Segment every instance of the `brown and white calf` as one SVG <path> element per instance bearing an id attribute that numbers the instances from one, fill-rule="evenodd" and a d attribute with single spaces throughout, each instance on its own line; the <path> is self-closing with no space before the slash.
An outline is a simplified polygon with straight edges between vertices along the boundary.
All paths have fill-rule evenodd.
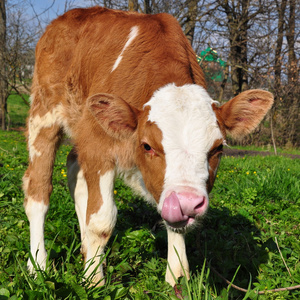
<path id="1" fill-rule="evenodd" d="M 55 154 L 64 132 L 70 136 L 75 146 L 68 159 L 69 187 L 75 200 L 82 238 L 82 251 L 88 266 L 94 259 L 94 263 L 87 271 L 88 276 L 96 266 L 95 283 L 103 278 L 102 266 L 96 267 L 116 223 L 117 211 L 113 196 L 114 178 L 122 175 L 126 183 L 151 203 L 155 205 L 165 222 L 168 235 L 168 264 L 165 280 L 173 285 L 174 281 L 169 267 L 177 278 L 183 274 L 179 259 L 187 273 L 189 269 L 185 250 L 184 233 L 197 224 L 207 210 L 209 201 L 208 194 L 213 186 L 226 134 L 240 138 L 255 128 L 272 105 L 273 98 L 270 93 L 260 90 L 251 90 L 242 93 L 225 104 L 220 106 L 208 95 L 202 70 L 197 63 L 195 54 L 176 20 L 168 14 L 147 15 L 96 8 L 71 10 L 51 23 L 38 43 L 36 50 L 36 61 L 32 89 L 30 113 L 27 126 L 28 134 L 29 166 L 24 176 L 25 208 L 30 224 L 30 246 L 32 255 L 41 267 L 45 269 L 46 253 L 44 242 L 44 223 L 52 187 L 51 180 Z M 29 260 L 29 270 L 34 271 Z M 174 249 L 178 250 L 178 258 Z"/>

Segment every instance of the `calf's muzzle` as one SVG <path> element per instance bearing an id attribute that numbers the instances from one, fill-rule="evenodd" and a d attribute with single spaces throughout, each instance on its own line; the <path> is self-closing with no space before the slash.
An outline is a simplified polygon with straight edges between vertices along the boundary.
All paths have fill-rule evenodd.
<path id="1" fill-rule="evenodd" d="M 167 223 L 170 226 L 176 228 L 182 228 L 191 224 L 195 221 L 195 218 L 200 217 L 204 215 L 207 209 L 208 205 L 208 198 L 203 195 L 198 195 L 197 193 L 189 191 L 181 191 L 179 192 L 171 191 L 167 197 L 164 200 L 161 213 L 162 217 Z"/>

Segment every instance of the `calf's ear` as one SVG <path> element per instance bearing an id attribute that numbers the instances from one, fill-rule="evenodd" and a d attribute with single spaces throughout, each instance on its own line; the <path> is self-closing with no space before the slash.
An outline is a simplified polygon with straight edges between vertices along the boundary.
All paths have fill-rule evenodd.
<path id="1" fill-rule="evenodd" d="M 266 91 L 256 89 L 258 90 L 250 90 L 243 92 L 226 103 L 218 108 L 217 114 L 220 118 L 225 127 L 227 133 L 234 138 L 240 138 L 246 135 L 256 128 L 271 107 L 273 103 L 274 99 L 272 94 Z"/>
<path id="2" fill-rule="evenodd" d="M 87 104 L 90 111 L 95 118 L 105 131 L 111 136 L 118 139 L 129 138 L 135 130 L 137 126 L 137 110 L 132 107 L 120 97 L 109 94 L 101 93 L 93 95 L 87 99 Z"/>

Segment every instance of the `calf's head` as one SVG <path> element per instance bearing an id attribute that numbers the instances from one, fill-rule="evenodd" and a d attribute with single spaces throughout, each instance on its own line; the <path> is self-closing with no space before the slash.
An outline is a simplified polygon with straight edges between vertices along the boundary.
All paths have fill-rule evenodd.
<path id="1" fill-rule="evenodd" d="M 155 92 L 151 99 L 144 106 L 143 111 L 138 111 L 128 105 L 123 99 L 111 95 L 101 94 L 93 96 L 89 102 L 91 111 L 108 134 L 117 139 L 132 139 L 132 143 L 135 147 L 135 162 L 141 172 L 146 188 L 154 197 L 158 210 L 168 226 L 177 231 L 183 231 L 193 226 L 206 213 L 209 201 L 208 194 L 212 189 L 227 133 L 235 138 L 239 138 L 251 132 L 259 123 L 273 104 L 273 96 L 268 92 L 261 90 L 250 90 L 242 93 L 219 107 L 216 102 L 212 100 L 204 88 L 197 85 L 186 85 L 178 87 L 173 84 L 169 84 Z"/>

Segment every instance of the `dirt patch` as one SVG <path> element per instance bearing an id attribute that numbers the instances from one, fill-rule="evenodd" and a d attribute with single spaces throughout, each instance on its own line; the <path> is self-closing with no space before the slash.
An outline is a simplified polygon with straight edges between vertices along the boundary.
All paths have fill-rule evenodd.
<path id="1" fill-rule="evenodd" d="M 249 156 L 256 156 L 258 155 L 263 156 L 267 156 L 274 155 L 274 153 L 266 151 L 242 150 L 238 149 L 226 148 L 224 150 L 224 155 L 227 156 L 234 156 L 234 157 L 238 156 L 243 157 L 248 155 Z M 282 156 L 289 157 L 293 159 L 300 159 L 300 155 L 290 154 L 279 154 Z"/>
<path id="2" fill-rule="evenodd" d="M 16 127 L 10 128 L 10 131 L 14 131 L 25 132 L 26 130 L 26 128 L 22 126 L 20 127 Z"/>

